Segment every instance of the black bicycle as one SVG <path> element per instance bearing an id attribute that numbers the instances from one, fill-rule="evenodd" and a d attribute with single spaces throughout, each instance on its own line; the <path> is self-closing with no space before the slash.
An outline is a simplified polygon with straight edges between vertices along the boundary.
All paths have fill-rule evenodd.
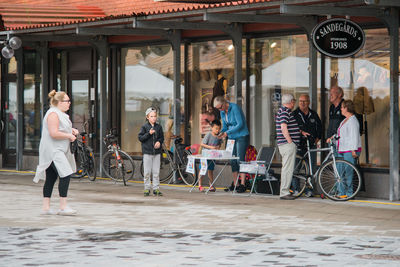
<path id="1" fill-rule="evenodd" d="M 188 160 L 187 157 L 191 155 L 190 146 L 182 144 L 183 140 L 180 136 L 172 136 L 174 145 L 172 151 L 167 149 L 163 143 L 160 164 L 160 173 L 159 175 L 160 183 L 164 183 L 168 181 L 173 182 L 174 174 L 177 176 L 178 182 L 184 183 L 188 185 L 193 185 L 196 181 L 196 177 L 192 174 L 186 172 L 186 168 Z M 141 163 L 140 172 L 144 178 L 144 173 L 143 160 Z M 176 154 L 175 160 L 173 150 L 176 150 L 175 156 Z"/>
<path id="2" fill-rule="evenodd" d="M 81 140 L 77 139 L 71 143 L 71 151 L 75 156 L 76 163 L 77 169 L 76 173 L 71 176 L 71 178 L 81 178 L 87 176 L 90 181 L 95 181 L 96 177 L 96 165 L 94 156 L 93 149 L 87 145 L 87 132 L 83 131 L 79 133 Z M 85 127 L 85 123 L 84 125 L 83 127 Z"/>
<path id="3" fill-rule="evenodd" d="M 126 152 L 122 151 L 118 143 L 117 133 L 115 128 L 109 130 L 109 132 L 106 136 L 103 141 L 109 150 L 103 155 L 102 168 L 106 176 L 117 182 L 123 181 L 125 187 L 127 181 L 132 179 L 134 174 L 134 163 L 131 157 Z"/>

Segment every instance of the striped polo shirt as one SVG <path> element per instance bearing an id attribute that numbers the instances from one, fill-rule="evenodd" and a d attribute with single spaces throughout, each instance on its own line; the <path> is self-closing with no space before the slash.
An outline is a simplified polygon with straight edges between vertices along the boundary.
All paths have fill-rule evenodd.
<path id="1" fill-rule="evenodd" d="M 276 117 L 276 123 L 277 143 L 278 145 L 282 145 L 287 143 L 287 141 L 282 132 L 281 128 L 281 124 L 283 123 L 287 124 L 287 127 L 290 135 L 293 141 L 296 145 L 298 145 L 300 141 L 300 130 L 296 120 L 292 113 L 290 109 L 284 106 L 281 106 L 278 111 Z"/>

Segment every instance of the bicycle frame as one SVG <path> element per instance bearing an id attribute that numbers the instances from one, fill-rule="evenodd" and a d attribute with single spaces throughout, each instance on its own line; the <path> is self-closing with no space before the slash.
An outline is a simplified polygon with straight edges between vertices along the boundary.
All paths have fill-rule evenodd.
<path id="1" fill-rule="evenodd" d="M 172 170 L 173 170 L 171 178 L 169 184 L 173 178 L 174 179 L 179 168 L 179 165 L 183 164 L 183 161 L 181 156 L 175 143 L 174 141 L 173 143 L 173 148 L 174 152 L 172 152 L 166 148 L 164 144 L 162 146 L 163 151 L 167 156 L 170 165 Z M 170 154 L 170 153 L 170 151 L 173 156 L 172 158 Z M 177 161 L 178 159 L 178 163 Z"/>
<path id="2" fill-rule="evenodd" d="M 310 146 L 308 138 L 307 141 L 307 151 L 302 157 L 300 161 L 295 167 L 295 170 L 304 159 L 307 158 L 307 164 L 309 168 L 310 172 L 309 176 L 307 176 L 313 178 L 311 179 L 316 179 L 322 165 L 329 160 L 332 159 L 334 164 L 333 163 L 334 168 L 335 176 L 339 176 L 339 174 L 336 165 L 336 159 L 334 155 L 334 140 L 337 140 L 337 137 L 334 137 L 329 144 L 329 148 L 320 148 L 310 149 Z M 317 170 L 313 173 L 312 163 L 311 158 L 311 153 L 314 152 L 323 152 L 325 151 L 329 151 L 328 155 L 327 155 L 321 163 Z M 308 180 L 307 178 L 307 182 L 312 186 Z M 296 176 L 298 175 L 293 175 Z"/>
<path id="3" fill-rule="evenodd" d="M 118 163 L 118 167 L 121 167 L 123 162 L 123 159 L 121 157 L 119 152 L 120 148 L 118 144 L 114 142 L 111 142 L 108 146 L 108 151 L 110 151 L 114 153 L 115 153 L 115 157 Z M 106 144 L 106 140 L 104 140 L 105 145 Z"/>

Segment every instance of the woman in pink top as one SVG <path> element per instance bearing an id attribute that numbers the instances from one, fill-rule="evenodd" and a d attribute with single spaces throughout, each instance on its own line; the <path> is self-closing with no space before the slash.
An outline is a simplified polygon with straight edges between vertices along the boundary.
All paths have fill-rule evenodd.
<path id="1" fill-rule="evenodd" d="M 355 115 L 354 103 L 350 100 L 346 100 L 342 102 L 341 109 L 342 115 L 346 117 L 340 124 L 337 131 L 339 138 L 337 142 L 337 150 L 340 156 L 342 156 L 345 160 L 355 164 L 356 160 L 359 156 L 361 151 L 361 141 L 359 127 L 359 123 Z M 345 197 L 353 195 L 352 181 L 353 177 L 353 170 L 348 167 L 339 166 L 340 164 L 337 165 L 339 173 L 343 173 L 343 183 L 340 183 L 338 187 L 339 193 L 340 195 Z"/>

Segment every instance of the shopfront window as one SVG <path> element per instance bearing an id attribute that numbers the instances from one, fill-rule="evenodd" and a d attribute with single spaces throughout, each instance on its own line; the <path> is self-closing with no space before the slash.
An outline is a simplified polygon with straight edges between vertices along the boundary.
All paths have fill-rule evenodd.
<path id="1" fill-rule="evenodd" d="M 40 57 L 37 53 L 33 52 L 25 52 L 24 55 L 24 150 L 38 150 L 40 140 L 41 124 L 41 91 L 41 66 Z"/>
<path id="2" fill-rule="evenodd" d="M 189 107 L 191 116 L 190 119 L 191 143 L 200 143 L 202 138 L 210 129 L 209 122 L 217 118 L 218 114 L 214 111 L 212 106 L 213 94 L 217 91 L 224 95 L 229 100 L 235 99 L 234 80 L 234 48 L 231 40 L 223 40 L 221 41 L 211 41 L 196 43 L 189 46 L 189 72 L 191 99 Z M 244 73 L 242 78 L 245 79 Z M 245 64 L 245 59 L 242 64 Z"/>
<path id="3" fill-rule="evenodd" d="M 280 100 L 283 93 L 292 93 L 297 100 L 300 94 L 309 92 L 309 60 L 308 56 L 309 46 L 305 35 L 298 35 L 296 36 L 252 39 L 250 42 L 250 78 L 249 76 L 250 92 L 250 130 L 251 144 L 259 148 L 262 144 L 271 145 L 275 145 L 275 116 L 277 111 L 281 104 Z"/>
<path id="4" fill-rule="evenodd" d="M 122 70 L 121 77 L 122 81 L 121 103 L 121 138 L 122 148 L 130 153 L 141 154 L 141 145 L 138 139 L 138 134 L 142 125 L 145 123 L 145 110 L 149 107 L 156 107 L 159 111 L 159 115 L 158 120 L 164 130 L 167 136 L 168 130 L 173 131 L 170 126 L 173 115 L 172 103 L 173 95 L 173 53 L 170 45 L 160 45 L 156 46 L 148 46 L 133 48 L 122 49 Z M 181 95 L 183 100 L 183 87 L 182 85 Z"/>
<path id="5" fill-rule="evenodd" d="M 4 127 L 5 137 L 5 149 L 16 149 L 16 143 L 17 121 L 17 82 L 6 82 L 5 85 L 6 101 L 4 109 L 5 115 L 5 123 Z"/>
<path id="6" fill-rule="evenodd" d="M 362 152 L 360 158 L 360 162 L 364 165 L 372 167 L 389 167 L 389 146 L 390 114 L 390 45 L 389 36 L 386 29 L 374 29 L 372 30 L 365 30 L 366 40 L 364 47 L 354 57 L 350 58 L 339 59 L 327 58 L 325 62 L 326 75 L 325 76 L 325 86 L 328 90 L 334 85 L 339 85 L 344 91 L 344 98 L 354 100 L 357 113 L 361 114 L 364 133 L 362 136 Z M 327 95 L 325 112 L 328 112 L 329 106 L 328 93 Z"/>

